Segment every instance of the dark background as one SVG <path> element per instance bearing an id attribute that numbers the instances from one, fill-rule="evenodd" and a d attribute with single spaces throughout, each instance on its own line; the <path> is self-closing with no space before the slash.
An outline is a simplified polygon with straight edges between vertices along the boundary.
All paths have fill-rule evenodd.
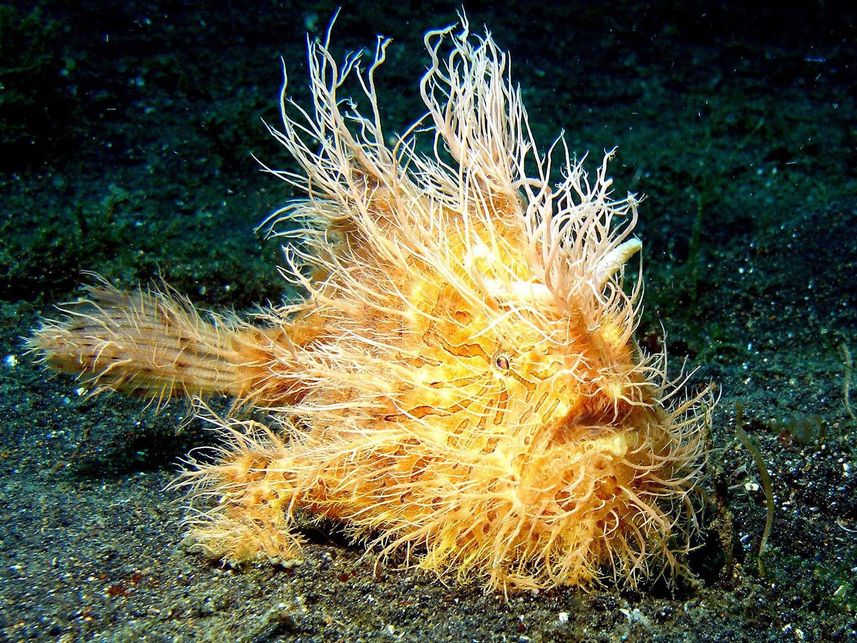
<path id="1" fill-rule="evenodd" d="M 7 639 L 185 640 L 354 639 L 519 640 L 857 640 L 855 570 L 855 422 L 844 391 L 857 345 L 857 175 L 857 70 L 855 13 L 843 3 L 646 2 L 464 3 L 474 32 L 487 25 L 500 46 L 509 51 L 537 139 L 546 147 L 563 128 L 570 148 L 597 165 L 604 150 L 620 147 L 611 169 L 617 191 L 645 194 L 640 225 L 647 289 L 639 342 L 656 349 L 666 333 L 674 363 L 698 367 L 694 382 L 717 381 L 722 395 L 715 420 L 704 538 L 690 565 L 698 578 L 671 592 L 658 584 L 635 592 L 560 590 L 508 599 L 391 568 L 374 573 L 372 556 L 338 536 L 335 525 L 308 533 L 307 563 L 290 571 L 265 566 L 226 570 L 182 549 L 178 493 L 164 489 L 184 452 L 211 439 L 178 403 L 157 414 L 131 399 L 80 397 L 71 378 L 50 378 L 24 354 L 22 341 L 53 302 L 73 298 L 91 270 L 126 288 L 161 277 L 203 307 L 246 311 L 289 295 L 276 271 L 280 250 L 253 228 L 292 194 L 286 185 L 261 172 L 251 153 L 277 168 L 292 162 L 267 134 L 260 118 L 277 124 L 282 55 L 290 71 L 291 95 L 306 98 L 305 34 L 322 35 L 337 6 L 328 2 L 131 2 L 21 2 L 0 5 L 0 339 L 3 363 L 0 367 L 0 628 Z M 395 38 L 378 79 L 388 131 L 400 130 L 423 113 L 417 86 L 426 64 L 422 33 L 455 21 L 458 5 L 446 3 L 345 3 L 332 36 L 336 53 L 373 46 L 378 32 Z M 734 434 L 736 402 L 743 406 L 743 426 L 757 442 L 772 479 L 776 518 L 761 572 L 756 561 L 766 504 L 756 465 Z"/>

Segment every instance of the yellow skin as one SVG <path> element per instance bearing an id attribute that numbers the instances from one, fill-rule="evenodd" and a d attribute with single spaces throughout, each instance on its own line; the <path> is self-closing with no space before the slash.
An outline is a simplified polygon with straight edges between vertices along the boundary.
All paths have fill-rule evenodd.
<path id="1" fill-rule="evenodd" d="M 641 246 L 630 234 L 637 217 L 635 199 L 610 200 L 605 158 L 593 181 L 565 152 L 563 182 L 550 185 L 550 156 L 538 155 L 518 92 L 508 80 L 506 59 L 489 37 L 471 37 L 464 22 L 462 32 L 432 31 L 425 38 L 432 64 L 420 84 L 431 127 L 423 119 L 389 148 L 382 133 L 373 74 L 383 61 L 387 42 L 379 39 L 374 62 L 365 74 L 352 56 L 339 68 L 323 43 L 309 45 L 314 111 L 304 112 L 283 96 L 283 131 L 270 130 L 296 158 L 304 173 L 270 170 L 308 194 L 271 216 L 273 231 L 289 239 L 285 276 L 308 291 L 305 301 L 265 312 L 259 325 L 202 319 L 189 304 L 171 292 L 120 293 L 107 286 L 91 287 L 88 298 L 65 309 L 66 319 L 46 322 L 31 341 L 53 368 L 85 374 L 100 390 L 125 390 L 150 396 L 231 394 L 240 404 L 268 409 L 271 425 L 214 416 L 200 403 L 200 415 L 219 426 L 224 438 L 214 463 L 193 462 L 176 484 L 189 488 L 189 530 L 199 549 L 234 563 L 264 557 L 289 563 L 302 557 L 295 527 L 308 517 L 340 519 L 352 534 L 427 570 L 504 590 L 590 583 L 606 577 L 634 586 L 640 578 L 680 571 L 696 516 L 690 496 L 701 473 L 711 405 L 710 389 L 685 402 L 666 377 L 666 355 L 645 356 L 633 341 L 641 280 L 629 295 L 622 288 L 624 264 Z M 356 74 L 372 112 L 368 118 L 346 107 L 337 91 Z M 435 154 L 427 157 L 414 152 L 414 131 L 425 137 L 435 135 Z"/>

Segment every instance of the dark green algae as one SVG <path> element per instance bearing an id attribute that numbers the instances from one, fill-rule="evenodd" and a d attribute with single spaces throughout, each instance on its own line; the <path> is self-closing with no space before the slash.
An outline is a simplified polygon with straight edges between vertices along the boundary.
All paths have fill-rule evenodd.
<path id="1" fill-rule="evenodd" d="M 700 547 L 689 559 L 694 576 L 671 589 L 659 582 L 631 591 L 562 589 L 507 597 L 379 566 L 329 524 L 307 530 L 306 564 L 288 569 L 260 565 L 228 570 L 182 547 L 181 506 L 167 489 L 181 455 L 212 438 L 180 403 L 156 413 L 133 399 L 80 397 L 71 378 L 47 376 L 23 351 L 23 340 L 52 302 L 73 298 L 90 269 L 127 288 L 161 277 L 203 307 L 251 312 L 254 306 L 292 296 L 277 273 L 278 245 L 253 231 L 265 214 L 292 196 L 287 186 L 260 172 L 250 152 L 280 168 L 292 163 L 269 138 L 259 118 L 276 124 L 281 55 L 290 69 L 293 94 L 305 99 L 304 31 L 320 34 L 334 10 L 333 3 L 226 3 L 216 9 L 171 2 L 89 3 L 41 2 L 0 6 L 2 195 L 0 230 L 1 445 L 0 452 L 0 638 L 11 640 L 448 640 L 857 641 L 855 423 L 845 410 L 843 344 L 857 353 L 857 181 L 855 15 L 828 2 L 754 10 L 741 3 L 573 3 L 563 6 L 478 2 L 465 5 L 474 28 L 486 24 L 511 56 L 537 138 L 545 144 L 563 127 L 571 149 L 597 159 L 604 149 L 621 148 L 612 169 L 617 190 L 645 193 L 638 233 L 644 243 L 645 311 L 637 337 L 647 348 L 658 348 L 665 332 L 673 363 L 698 367 L 692 386 L 714 381 L 720 389 Z M 335 28 L 334 47 L 340 51 L 373 45 L 376 32 L 396 38 L 379 78 L 390 132 L 422 113 L 415 85 L 425 66 L 421 33 L 454 20 L 456 5 L 408 3 L 345 6 Z M 744 407 L 744 428 L 758 442 L 772 480 L 776 511 L 761 577 L 755 557 L 766 516 L 756 465 L 734 436 L 735 402 Z"/>

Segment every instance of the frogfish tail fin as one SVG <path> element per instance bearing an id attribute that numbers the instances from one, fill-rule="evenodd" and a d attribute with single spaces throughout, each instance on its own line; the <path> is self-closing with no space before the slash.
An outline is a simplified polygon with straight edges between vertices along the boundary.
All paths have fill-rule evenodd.
<path id="1" fill-rule="evenodd" d="M 188 300 L 169 290 L 143 290 L 124 292 L 107 285 L 88 287 L 85 297 L 73 303 L 57 307 L 65 316 L 59 320 L 45 320 L 28 342 L 30 349 L 41 354 L 42 361 L 54 369 L 77 374 L 97 392 L 116 391 L 138 394 L 160 403 L 173 396 L 202 397 L 224 394 L 255 403 L 254 390 L 260 383 L 266 392 L 272 387 L 263 385 L 271 378 L 270 368 L 272 343 L 264 329 L 241 327 L 214 316 L 210 320 L 203 318 Z M 281 372 L 286 388 L 297 384 L 286 372 Z M 281 356 L 277 361 L 282 371 L 287 369 Z"/>

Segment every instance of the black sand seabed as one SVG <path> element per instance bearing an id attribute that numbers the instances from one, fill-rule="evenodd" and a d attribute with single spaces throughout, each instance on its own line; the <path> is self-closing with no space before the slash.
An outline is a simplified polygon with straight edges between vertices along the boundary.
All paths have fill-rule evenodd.
<path id="1" fill-rule="evenodd" d="M 330 530 L 312 531 L 304 565 L 288 570 L 266 566 L 227 569 L 183 549 L 179 496 L 165 488 L 184 452 L 211 439 L 196 421 L 174 433 L 188 411 L 178 403 L 157 414 L 122 396 L 87 400 L 69 377 L 50 377 L 23 354 L 22 341 L 54 301 L 71 299 L 89 269 L 126 288 L 159 276 L 203 306 L 244 310 L 286 294 L 276 271 L 278 246 L 254 236 L 253 226 L 292 194 L 285 185 L 261 173 L 249 153 L 286 168 L 291 162 L 266 135 L 259 116 L 276 123 L 281 54 L 290 68 L 294 94 L 305 97 L 304 31 L 319 35 L 335 8 L 333 3 L 222 2 L 191 10 L 183 2 L 21 2 L 0 6 L 0 359 L 0 564 L 0 638 L 7 640 L 215 641 L 328 640 L 857 641 L 857 511 L 855 497 L 857 421 L 849 414 L 844 386 L 849 360 L 857 363 L 857 53 L 855 15 L 832 3 L 777 3 L 777 9 L 750 9 L 743 3 L 574 3 L 563 8 L 528 3 L 466 2 L 473 26 L 489 25 L 500 45 L 510 51 L 537 136 L 546 146 L 561 127 L 576 152 L 621 148 L 612 170 L 617 190 L 646 193 L 638 234 L 644 242 L 647 289 L 640 341 L 656 348 L 665 328 L 676 365 L 685 357 L 698 369 L 694 382 L 716 381 L 723 392 L 714 423 L 705 541 L 690 561 L 697 578 L 671 591 L 659 584 L 633 591 L 567 589 L 505 597 L 382 566 Z M 345 5 L 333 39 L 339 51 L 373 45 L 376 32 L 396 38 L 380 80 L 389 131 L 421 115 L 416 85 L 425 65 L 421 33 L 454 20 L 455 4 L 396 3 Z M 758 443 L 774 484 L 775 518 L 761 576 L 756 554 L 765 519 L 765 501 L 754 460 L 735 438 L 735 403 L 743 405 L 744 428 Z"/>

